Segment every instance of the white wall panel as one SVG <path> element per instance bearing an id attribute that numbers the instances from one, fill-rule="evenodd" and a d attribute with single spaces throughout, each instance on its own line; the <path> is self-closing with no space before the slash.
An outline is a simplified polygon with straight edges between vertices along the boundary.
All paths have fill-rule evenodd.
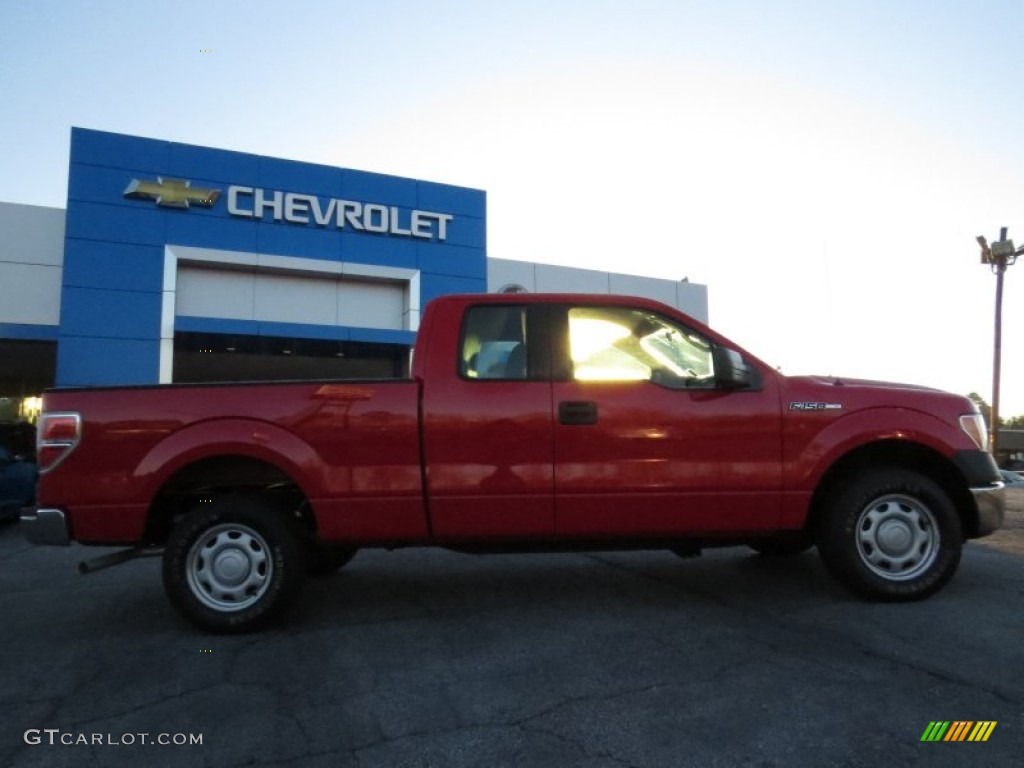
<path id="1" fill-rule="evenodd" d="M 201 317 L 310 324 L 325 326 L 346 326 L 401 330 L 406 327 L 405 317 L 409 310 L 405 282 L 343 279 L 332 275 L 314 276 L 200 268 L 183 265 L 178 270 L 176 282 L 176 314 Z"/>
<path id="2" fill-rule="evenodd" d="M 0 261 L 0 323 L 39 325 L 55 325 L 59 324 L 62 274 L 62 267 L 6 262 Z"/>
<path id="3" fill-rule="evenodd" d="M 337 286 L 338 307 L 337 324 L 346 326 L 400 330 L 405 327 L 404 316 L 406 310 L 405 291 L 401 284 L 382 282 L 360 282 L 338 281 Z"/>
<path id="4" fill-rule="evenodd" d="M 585 269 L 493 258 L 488 260 L 488 291 L 497 292 L 508 285 L 520 285 L 530 292 L 621 294 L 651 298 L 675 307 L 700 320 L 707 322 L 708 316 L 707 286 L 702 284 Z"/>
<path id="5" fill-rule="evenodd" d="M 323 325 L 334 325 L 337 317 L 337 293 L 334 280 L 329 278 L 302 277 L 272 274 L 256 274 L 254 314 L 256 320 Z"/>
<path id="6" fill-rule="evenodd" d="M 675 281 L 646 277 L 611 273 L 609 277 L 610 292 L 616 294 L 640 296 L 657 300 L 672 306 L 676 306 L 677 296 Z"/>
<path id="7" fill-rule="evenodd" d="M 0 247 L 0 263 L 9 262 L 54 266 L 61 266 L 63 262 L 65 223 L 65 210 L 31 205 L 0 203 L 0 232 L 4 233 Z"/>
<path id="8" fill-rule="evenodd" d="M 678 308 L 705 323 L 709 323 L 708 293 L 706 285 L 685 282 L 676 282 L 677 304 Z"/>
<path id="9" fill-rule="evenodd" d="M 227 319 L 255 320 L 255 275 L 248 272 L 180 267 L 177 274 L 175 310 L 176 314 L 181 315 Z"/>
<path id="10" fill-rule="evenodd" d="M 609 273 L 595 270 L 536 264 L 536 278 L 537 292 L 571 293 L 595 293 L 606 294 L 610 293 Z"/>
<path id="11" fill-rule="evenodd" d="M 522 286 L 529 292 L 537 292 L 535 271 L 537 267 L 535 263 L 498 259 L 488 259 L 488 291 L 494 293 L 499 292 L 507 286 L 512 285 Z"/>

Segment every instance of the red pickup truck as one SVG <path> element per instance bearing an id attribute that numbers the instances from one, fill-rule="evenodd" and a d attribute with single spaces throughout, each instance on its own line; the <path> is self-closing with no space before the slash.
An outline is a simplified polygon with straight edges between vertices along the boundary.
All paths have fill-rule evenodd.
<path id="1" fill-rule="evenodd" d="M 282 614 L 308 573 L 328 573 L 344 565 L 359 547 L 439 546 L 474 552 L 665 548 L 689 556 L 708 546 L 748 545 L 765 554 L 796 554 L 816 545 L 828 570 L 845 586 L 871 599 L 922 599 L 942 588 L 957 569 L 964 540 L 988 535 L 1003 522 L 1004 501 L 999 472 L 986 448 L 986 427 L 974 404 L 964 397 L 917 387 L 838 378 L 786 377 L 694 319 L 656 302 L 628 297 L 520 294 L 447 296 L 431 302 L 424 314 L 409 379 L 49 390 L 38 426 L 39 504 L 21 517 L 30 541 L 48 544 L 126 545 L 131 548 L 83 565 L 88 570 L 141 554 L 162 554 L 164 586 L 171 603 L 191 622 L 209 631 L 234 632 L 256 628 Z"/>

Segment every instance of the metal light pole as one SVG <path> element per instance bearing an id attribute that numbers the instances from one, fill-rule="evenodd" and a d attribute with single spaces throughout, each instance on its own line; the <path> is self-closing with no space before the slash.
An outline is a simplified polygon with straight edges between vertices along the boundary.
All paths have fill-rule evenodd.
<path id="1" fill-rule="evenodd" d="M 1007 238 L 1007 227 L 1001 227 L 999 240 L 989 245 L 984 236 L 977 236 L 977 241 L 981 247 L 981 262 L 990 266 L 997 279 L 996 288 L 994 339 L 992 396 L 990 423 L 990 450 L 993 456 L 997 458 L 998 442 L 1001 364 L 1002 306 L 1004 275 L 1007 267 L 1015 264 L 1018 256 L 1024 253 L 1024 247 L 1016 251 L 1013 242 Z"/>

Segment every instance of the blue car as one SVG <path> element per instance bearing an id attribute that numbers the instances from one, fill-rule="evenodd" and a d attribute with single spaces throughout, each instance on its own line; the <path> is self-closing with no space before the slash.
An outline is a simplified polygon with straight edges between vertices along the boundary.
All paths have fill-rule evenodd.
<path id="1" fill-rule="evenodd" d="M 35 431 L 31 424 L 23 423 L 0 423 L 0 520 L 17 519 L 22 507 L 31 506 L 35 501 L 37 474 L 37 467 L 35 459 Z"/>

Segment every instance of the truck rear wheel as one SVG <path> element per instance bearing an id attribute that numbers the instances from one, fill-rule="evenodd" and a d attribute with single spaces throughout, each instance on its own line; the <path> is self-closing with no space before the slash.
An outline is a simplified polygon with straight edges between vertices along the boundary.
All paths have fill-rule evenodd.
<path id="1" fill-rule="evenodd" d="M 241 633 L 264 627 L 281 615 L 301 586 L 306 570 L 301 533 L 295 523 L 266 499 L 258 495 L 230 495 L 202 504 L 178 523 L 168 539 L 163 558 L 163 583 L 169 599 L 179 613 L 199 628 L 216 633 Z"/>
<path id="2" fill-rule="evenodd" d="M 954 575 L 960 560 L 963 538 L 959 517 L 949 497 L 934 481 L 916 471 L 893 468 L 861 473 L 838 489 L 829 500 L 817 528 L 817 545 L 824 564 L 837 580 L 856 593 L 876 600 L 907 601 L 926 598 L 941 589 Z"/>

